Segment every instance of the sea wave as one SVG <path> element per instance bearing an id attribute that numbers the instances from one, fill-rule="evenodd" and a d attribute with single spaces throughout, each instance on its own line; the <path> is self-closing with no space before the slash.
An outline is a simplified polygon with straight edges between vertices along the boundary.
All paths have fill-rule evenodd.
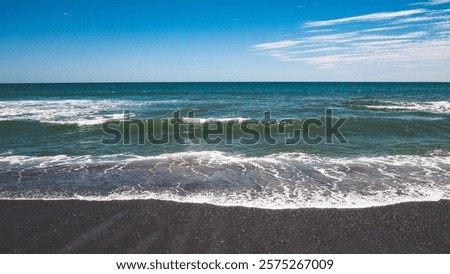
<path id="1" fill-rule="evenodd" d="M 249 157 L 217 151 L 200 151 L 163 154 L 156 156 L 142 156 L 122 154 L 103 156 L 69 156 L 63 155 L 38 157 L 14 155 L 0 156 L 0 172 L 3 182 L 0 188 L 0 199 L 76 199 L 99 200 L 134 199 L 159 199 L 183 202 L 206 203 L 224 206 L 240 206 L 276 209 L 312 207 L 329 208 L 370 207 L 412 201 L 432 201 L 450 198 L 450 153 L 442 151 L 431 152 L 426 155 L 400 155 L 369 157 L 340 157 L 332 158 L 300 153 L 282 153 L 259 157 Z"/>
<path id="2" fill-rule="evenodd" d="M 376 105 L 367 105 L 364 107 L 368 109 L 379 110 L 392 110 L 403 111 L 420 112 L 443 113 L 450 113 L 450 102 L 446 101 L 442 101 L 420 102 L 403 102 L 387 101 L 383 101 L 382 104 Z"/>
<path id="3" fill-rule="evenodd" d="M 250 118 L 236 117 L 233 117 L 229 118 L 182 118 L 183 123 L 194 124 L 213 123 L 219 122 L 226 123 L 234 122 L 237 123 L 242 123 L 242 122 L 251 120 Z"/>
<path id="4" fill-rule="evenodd" d="M 108 120 L 114 120 L 123 118 L 122 112 L 131 108 L 169 104 L 182 103 L 185 101 L 179 100 L 158 100 L 154 101 L 118 100 L 22 100 L 20 101 L 0 101 L 0 121 L 15 121 L 19 120 L 38 121 L 42 123 L 69 124 L 76 124 L 81 126 L 101 124 Z"/>

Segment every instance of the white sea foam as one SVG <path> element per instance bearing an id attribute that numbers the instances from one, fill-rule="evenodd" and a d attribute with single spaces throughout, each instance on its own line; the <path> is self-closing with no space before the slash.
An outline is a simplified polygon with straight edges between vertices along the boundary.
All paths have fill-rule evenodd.
<path id="1" fill-rule="evenodd" d="M 230 118 L 184 118 L 181 120 L 185 123 L 197 124 L 210 123 L 220 122 L 223 123 L 227 123 L 231 122 L 242 123 L 242 122 L 250 120 L 250 118 L 236 117 L 232 117 Z"/>
<path id="2" fill-rule="evenodd" d="M 65 124 L 90 125 L 101 124 L 106 121 L 120 119 L 123 117 L 122 112 L 131 108 L 163 104 L 179 103 L 183 101 L 175 100 L 147 101 L 117 100 L 28 100 L 20 101 L 0 101 L 0 121 L 7 121 L 28 120 L 49 123 Z"/>
<path id="3" fill-rule="evenodd" d="M 259 157 L 248 157 L 215 151 L 166 153 L 158 156 L 137 156 L 120 154 L 107 156 L 69 156 L 63 155 L 39 157 L 5 155 L 0 157 L 1 174 L 6 171 L 14 179 L 14 171 L 19 171 L 18 182 L 8 182 L 14 184 L 14 191 L 4 190 L 0 191 L 0 199 L 59 199 L 114 200 L 155 199 L 197 203 L 206 203 L 224 206 L 239 206 L 278 209 L 311 207 L 328 208 L 371 207 L 413 201 L 435 201 L 441 199 L 450 199 L 450 155 L 444 152 L 434 153 L 425 156 L 403 155 L 379 157 L 335 158 L 317 156 L 299 153 L 283 153 Z M 35 180 L 44 182 L 45 187 L 41 190 Z M 64 174 L 61 180 L 58 174 Z"/>
<path id="4" fill-rule="evenodd" d="M 450 102 L 446 101 L 419 102 L 397 102 L 387 101 L 382 105 L 368 105 L 365 107 L 369 109 L 388 110 L 394 110 L 420 112 L 443 113 L 450 113 Z"/>
<path id="5" fill-rule="evenodd" d="M 254 197 L 253 193 L 249 192 L 216 192 L 206 191 L 185 195 L 178 195 L 175 193 L 167 191 L 144 191 L 137 189 L 123 191 L 119 191 L 101 195 L 89 194 L 85 195 L 75 194 L 69 196 L 64 192 L 53 195 L 31 192 L 20 195 L 12 195 L 8 192 L 0 193 L 0 199 L 5 200 L 75 200 L 98 201 L 131 200 L 155 200 L 170 201 L 184 203 L 193 203 L 208 204 L 227 207 L 234 206 L 253 208 L 274 209 L 325 208 L 364 208 L 390 205 L 409 202 L 430 202 L 450 199 L 449 188 L 444 193 L 442 190 L 424 186 L 412 189 L 410 195 L 398 195 L 397 190 L 393 189 L 369 193 L 371 195 L 364 196 L 357 193 L 348 193 L 336 192 L 329 196 L 324 196 L 323 192 L 319 191 L 305 194 L 298 192 L 296 197 L 289 197 L 283 193 L 270 193 L 270 196 L 262 195 Z"/>

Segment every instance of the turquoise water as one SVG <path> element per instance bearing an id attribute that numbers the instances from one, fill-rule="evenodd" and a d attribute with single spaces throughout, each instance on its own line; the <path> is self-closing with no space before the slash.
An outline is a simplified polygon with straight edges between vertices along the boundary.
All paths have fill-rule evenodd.
<path id="1" fill-rule="evenodd" d="M 192 202 L 272 208 L 303 207 L 358 207 L 389 204 L 398 202 L 450 198 L 450 84 L 446 83 L 122 83 L 99 84 L 0 84 L 0 198 L 13 199 L 142 199 L 153 198 Z M 276 144 L 268 144 L 263 138 L 251 145 L 242 144 L 241 139 L 250 137 L 238 130 L 222 136 L 223 142 L 210 144 L 199 138 L 188 138 L 189 126 L 200 130 L 203 125 L 234 122 L 233 129 L 238 128 L 245 121 L 263 121 L 268 110 L 276 123 L 272 126 L 259 123 L 254 128 L 263 133 L 265 129 L 278 130 L 281 119 L 292 119 L 294 124 L 285 128 L 284 134 L 273 133 Z M 331 143 L 308 144 L 302 141 L 286 146 L 285 140 L 294 137 L 294 128 L 300 128 L 311 118 L 324 122 L 326 109 L 333 109 L 332 123 L 345 119 L 339 130 L 345 138 L 346 144 L 333 137 Z M 143 119 L 146 132 L 150 125 L 144 120 L 155 119 L 158 136 L 168 136 L 171 141 L 162 145 L 153 145 L 144 138 L 144 144 L 138 144 L 137 126 L 130 126 L 130 132 L 122 130 L 124 117 L 129 124 Z M 130 137 L 129 144 L 102 144 L 102 139 L 112 138 L 101 128 L 106 122 L 120 122 L 115 128 L 123 135 L 127 133 Z M 166 129 L 161 124 L 164 119 L 172 118 L 177 109 L 185 127 L 180 130 L 185 138 L 181 145 L 173 141 L 173 125 Z M 313 137 L 325 137 L 323 128 L 312 126 L 308 134 Z"/>

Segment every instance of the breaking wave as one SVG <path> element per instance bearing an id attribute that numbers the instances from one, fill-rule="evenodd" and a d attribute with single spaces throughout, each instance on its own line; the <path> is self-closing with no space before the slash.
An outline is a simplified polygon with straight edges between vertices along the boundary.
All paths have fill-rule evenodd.
<path id="1" fill-rule="evenodd" d="M 450 153 L 437 151 L 422 156 L 414 155 L 403 155 L 379 157 L 331 158 L 298 153 L 282 153 L 259 157 L 247 157 L 243 155 L 229 154 L 217 151 L 201 151 L 164 154 L 157 156 L 138 156 L 122 154 L 107 156 L 54 156 L 36 157 L 13 155 L 0 156 L 0 170 L 3 182 L 0 187 L 0 199 L 74 199 L 97 200 L 160 199 L 182 202 L 203 203 L 225 206 L 240 206 L 276 209 L 313 207 L 328 208 L 368 207 L 413 201 L 432 201 L 450 198 Z"/>

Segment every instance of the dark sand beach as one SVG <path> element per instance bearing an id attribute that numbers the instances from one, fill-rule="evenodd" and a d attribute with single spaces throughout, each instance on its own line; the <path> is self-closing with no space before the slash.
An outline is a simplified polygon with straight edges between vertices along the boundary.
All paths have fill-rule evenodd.
<path id="1" fill-rule="evenodd" d="M 315 209 L 271 210 L 237 207 L 224 207 L 201 204 L 191 204 L 151 200 L 117 201 L 102 202 L 69 200 L 63 201 L 12 201 L 2 200 L 0 204 L 0 253 L 450 253 L 450 201 L 407 203 L 382 207 L 359 209 Z"/>

